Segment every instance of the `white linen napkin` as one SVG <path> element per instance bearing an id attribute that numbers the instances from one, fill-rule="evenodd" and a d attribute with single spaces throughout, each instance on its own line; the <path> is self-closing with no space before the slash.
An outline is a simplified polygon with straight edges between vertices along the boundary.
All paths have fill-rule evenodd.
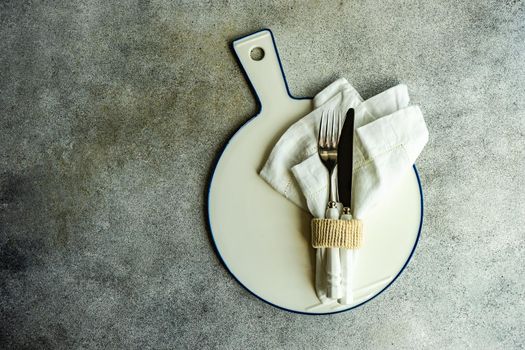
<path id="1" fill-rule="evenodd" d="M 353 156 L 352 215 L 359 220 L 365 218 L 366 213 L 392 189 L 407 171 L 409 171 L 428 140 L 428 132 L 420 109 L 416 106 L 408 106 L 409 102 L 407 87 L 401 84 L 387 90 L 363 102 L 362 98 L 346 79 L 341 78 L 331 84 L 313 98 L 314 110 L 291 126 L 278 141 L 259 175 L 276 190 L 303 209 L 308 210 L 315 217 L 324 217 L 328 196 L 328 172 L 319 159 L 317 152 L 317 138 L 320 119 L 323 110 L 333 110 L 340 114 L 343 120 L 349 107 L 355 109 L 355 127 Z M 342 276 L 348 276 L 343 283 L 344 296 L 338 301 L 343 304 L 352 302 L 352 273 L 358 251 L 341 250 Z M 316 292 L 321 302 L 328 301 L 326 294 L 325 256 L 324 249 L 317 249 L 316 260 Z"/>

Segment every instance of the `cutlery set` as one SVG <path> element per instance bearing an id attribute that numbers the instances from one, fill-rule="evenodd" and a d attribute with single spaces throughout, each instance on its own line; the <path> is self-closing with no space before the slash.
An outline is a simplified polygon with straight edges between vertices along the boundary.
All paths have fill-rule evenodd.
<path id="1" fill-rule="evenodd" d="M 354 109 L 350 108 L 347 112 L 343 126 L 341 129 L 341 115 L 332 111 L 323 111 L 319 127 L 318 150 L 319 157 L 329 174 L 329 198 L 325 215 L 327 219 L 351 220 L 351 201 L 353 154 Z M 341 269 L 341 259 L 347 259 L 348 249 L 333 247 L 328 247 L 326 253 L 327 298 L 332 299 L 339 299 L 347 296 L 343 287 L 350 277 L 346 269 Z M 338 202 L 343 203 L 343 213 L 340 218 Z M 334 171 L 337 167 L 337 182 L 334 181 Z M 323 275 L 319 270 L 316 275 L 319 279 Z M 322 264 L 316 268 L 323 268 Z"/>

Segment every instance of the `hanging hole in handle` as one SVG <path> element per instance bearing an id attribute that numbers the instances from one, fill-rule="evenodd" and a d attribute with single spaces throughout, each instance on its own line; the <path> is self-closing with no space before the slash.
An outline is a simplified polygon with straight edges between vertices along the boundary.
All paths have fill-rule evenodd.
<path id="1" fill-rule="evenodd" d="M 264 50 L 260 47 L 255 47 L 250 51 L 250 55 L 251 59 L 255 61 L 259 61 L 263 59 L 265 54 Z"/>

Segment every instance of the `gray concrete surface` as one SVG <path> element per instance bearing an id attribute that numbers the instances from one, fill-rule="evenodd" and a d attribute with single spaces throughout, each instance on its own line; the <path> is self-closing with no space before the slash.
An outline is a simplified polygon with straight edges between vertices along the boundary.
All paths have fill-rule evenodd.
<path id="1" fill-rule="evenodd" d="M 386 349 L 519 349 L 524 347 L 525 312 L 524 291 L 525 163 L 525 4 L 520 0 L 492 1 L 428 1 L 278 2 L 254 5 L 232 1 L 198 3 L 171 1 L 5 1 L 0 2 L 0 345 L 4 349 L 169 349 L 325 348 Z M 338 76 L 347 77 L 366 98 L 399 82 L 407 83 L 413 101 L 423 109 L 432 138 L 418 162 L 425 194 L 425 219 L 421 242 L 409 267 L 388 291 L 364 307 L 336 316 L 310 317 L 283 312 L 254 298 L 231 278 L 212 251 L 205 219 L 206 187 L 214 159 L 229 135 L 256 111 L 256 104 L 228 46 L 232 39 L 265 27 L 273 29 L 292 93 L 310 97 Z"/>

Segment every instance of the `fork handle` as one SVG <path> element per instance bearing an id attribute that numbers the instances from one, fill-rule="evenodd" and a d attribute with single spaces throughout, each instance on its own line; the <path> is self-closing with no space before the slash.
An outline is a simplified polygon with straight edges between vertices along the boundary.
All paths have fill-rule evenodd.
<path id="1" fill-rule="evenodd" d="M 337 248 L 327 248 L 326 253 L 326 263 L 327 285 L 327 297 L 331 299 L 337 299 L 343 297 L 341 267 L 339 249 Z M 329 204 L 324 217 L 331 219 L 339 219 L 339 212 L 337 208 L 337 204 L 331 201 Z"/>

